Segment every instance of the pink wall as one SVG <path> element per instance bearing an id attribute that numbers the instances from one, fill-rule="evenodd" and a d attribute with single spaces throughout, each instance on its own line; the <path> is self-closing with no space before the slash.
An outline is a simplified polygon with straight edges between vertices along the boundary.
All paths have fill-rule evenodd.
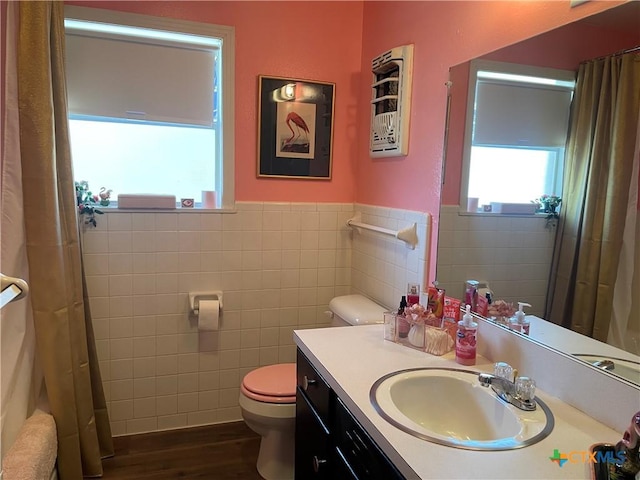
<path id="1" fill-rule="evenodd" d="M 481 57 L 487 60 L 515 63 L 525 63 L 529 65 L 577 71 L 580 62 L 618 51 L 640 44 L 640 29 L 634 34 L 624 32 L 607 30 L 588 25 L 571 24 L 536 37 L 496 51 Z M 445 178 L 445 182 L 442 189 L 442 205 L 458 205 L 460 196 L 460 182 L 462 166 L 463 142 L 466 117 L 469 61 L 456 66 L 451 70 L 452 90 L 452 104 L 450 120 Z"/>
<path id="2" fill-rule="evenodd" d="M 365 2 L 362 56 L 362 72 L 368 72 L 370 59 L 388 48 L 405 43 L 415 43 L 411 136 L 408 157 L 378 160 L 370 159 L 367 152 L 370 77 L 364 74 L 360 94 L 359 127 L 358 184 L 357 201 L 364 203 L 437 212 L 439 206 L 442 148 L 446 99 L 446 87 L 449 67 L 541 33 L 624 2 L 589 2 L 571 10 L 569 2 L 553 1 L 506 2 L 502 1 L 429 1 L 423 2 L 401 1 Z"/>
<path id="3" fill-rule="evenodd" d="M 236 38 L 235 113 L 236 199 L 242 201 L 353 202 L 355 198 L 356 178 L 354 163 L 356 139 L 355 116 L 361 64 L 362 2 L 291 2 L 241 1 L 233 2 L 197 1 L 193 2 L 167 1 L 116 2 L 112 1 L 68 1 L 69 4 L 210 23 L 234 26 Z M 279 76 L 332 82 L 336 83 L 332 179 L 328 181 L 256 178 L 257 126 L 257 75 Z"/>
<path id="4" fill-rule="evenodd" d="M 430 212 L 437 217 L 440 202 L 441 165 L 448 67 L 623 3 L 619 1 L 592 1 L 571 9 L 568 1 L 411 1 L 277 2 L 273 1 L 235 2 L 200 1 L 122 2 L 84 0 L 67 2 L 72 4 L 236 26 L 236 196 L 238 200 L 280 201 L 358 202 L 375 205 Z M 332 179 L 328 181 L 293 180 L 256 178 L 257 78 L 261 74 L 336 82 L 336 93 Z M 415 56 L 409 156 L 390 159 L 372 159 L 368 156 L 370 84 L 370 59 L 387 49 L 407 43 L 415 43 Z M 436 248 L 431 248 L 431 279 L 435 270 Z M 432 246 L 437 244 L 437 218 L 432 235 Z"/>
<path id="5" fill-rule="evenodd" d="M 358 178 L 356 202 L 430 212 L 435 217 L 432 232 L 428 279 L 434 279 L 437 253 L 437 218 L 439 210 L 441 186 L 441 171 L 448 71 L 449 67 L 625 2 L 589 2 L 572 9 L 568 1 L 530 1 L 526 2 L 482 1 L 429 1 L 425 2 L 399 1 L 365 2 L 362 44 L 362 72 L 368 72 L 370 59 L 389 48 L 406 43 L 415 43 L 413 91 L 409 153 L 406 158 L 372 159 L 367 155 L 370 75 L 363 74 L 360 92 L 358 162 L 357 166 Z"/>

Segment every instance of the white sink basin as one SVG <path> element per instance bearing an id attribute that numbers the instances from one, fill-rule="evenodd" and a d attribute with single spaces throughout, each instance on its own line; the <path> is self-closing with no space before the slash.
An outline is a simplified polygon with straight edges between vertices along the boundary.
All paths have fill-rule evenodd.
<path id="1" fill-rule="evenodd" d="M 523 411 L 501 400 L 492 389 L 481 386 L 478 380 L 478 371 L 436 368 L 422 368 L 395 372 L 379 379 L 373 386 L 370 393 L 372 403 L 382 417 L 398 428 L 417 437 L 443 445 L 472 450 L 507 450 L 519 448 L 535 443 L 548 435 L 553 428 L 554 422 L 551 412 L 544 403 L 536 398 L 537 408 L 533 411 Z"/>
<path id="2" fill-rule="evenodd" d="M 636 384 L 640 384 L 640 363 L 631 360 L 603 355 L 589 354 L 573 354 L 578 358 L 597 367 L 604 364 L 603 362 L 607 362 L 610 365 L 606 368 L 601 366 L 599 367 L 608 372 L 619 376 Z"/>

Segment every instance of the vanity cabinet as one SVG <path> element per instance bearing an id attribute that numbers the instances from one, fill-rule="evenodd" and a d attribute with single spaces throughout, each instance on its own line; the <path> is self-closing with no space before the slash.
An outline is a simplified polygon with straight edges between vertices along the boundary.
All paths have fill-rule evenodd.
<path id="1" fill-rule="evenodd" d="M 295 434 L 295 478 L 299 480 L 317 479 L 390 480 L 404 478 L 371 438 L 300 350 L 297 353 L 296 425 Z"/>
<path id="2" fill-rule="evenodd" d="M 404 478 L 357 421 L 339 398 L 335 396 L 334 448 L 340 460 L 348 466 L 353 476 L 345 478 L 391 480 Z"/>
<path id="3" fill-rule="evenodd" d="M 332 477 L 330 457 L 331 453 L 329 424 L 330 418 L 330 405 L 331 389 L 325 381 L 311 365 L 303 354 L 298 349 L 297 360 L 296 417 L 295 434 L 295 479 L 328 479 Z"/>

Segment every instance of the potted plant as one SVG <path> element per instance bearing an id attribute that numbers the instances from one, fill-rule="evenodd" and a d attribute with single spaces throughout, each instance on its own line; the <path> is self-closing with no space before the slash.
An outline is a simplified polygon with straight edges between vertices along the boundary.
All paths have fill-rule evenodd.
<path id="1" fill-rule="evenodd" d="M 545 194 L 533 201 L 538 205 L 538 210 L 542 211 L 542 212 L 547 214 L 546 218 L 547 220 L 547 226 L 555 226 L 557 219 L 559 218 L 558 209 L 560 207 L 562 200 L 559 196 Z"/>
<path id="2" fill-rule="evenodd" d="M 75 182 L 75 187 L 76 197 L 79 215 L 83 218 L 84 225 L 91 225 L 96 228 L 97 224 L 95 217 L 96 214 L 103 214 L 102 211 L 94 207 L 97 202 L 105 206 L 109 204 L 109 197 L 111 190 L 107 191 L 107 195 L 103 200 L 101 196 L 92 194 L 89 188 L 88 182 L 83 180 L 79 182 Z M 100 193 L 104 193 L 104 186 Z"/>

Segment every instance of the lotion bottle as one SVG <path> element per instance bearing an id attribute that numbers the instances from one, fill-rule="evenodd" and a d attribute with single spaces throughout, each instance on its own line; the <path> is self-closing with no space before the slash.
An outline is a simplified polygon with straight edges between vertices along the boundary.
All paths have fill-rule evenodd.
<path id="1" fill-rule="evenodd" d="M 465 313 L 462 320 L 458 322 L 458 327 L 456 337 L 456 362 L 466 366 L 475 365 L 476 361 L 477 328 L 478 324 L 473 320 L 473 316 L 471 314 L 471 305 L 467 304 Z"/>

